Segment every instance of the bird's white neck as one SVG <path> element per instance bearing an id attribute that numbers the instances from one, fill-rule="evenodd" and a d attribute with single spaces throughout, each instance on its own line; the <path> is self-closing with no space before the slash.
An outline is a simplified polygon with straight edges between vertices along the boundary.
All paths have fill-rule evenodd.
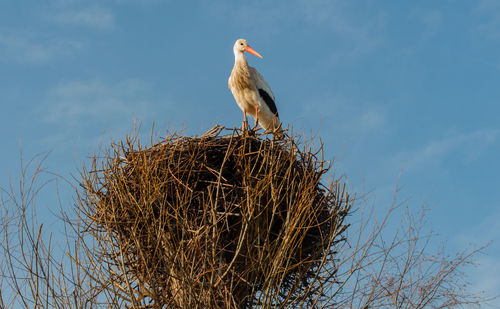
<path id="1" fill-rule="evenodd" d="M 236 50 L 234 51 L 235 59 L 235 66 L 238 65 L 243 65 L 247 66 L 248 65 L 247 60 L 245 56 L 243 51 Z"/>

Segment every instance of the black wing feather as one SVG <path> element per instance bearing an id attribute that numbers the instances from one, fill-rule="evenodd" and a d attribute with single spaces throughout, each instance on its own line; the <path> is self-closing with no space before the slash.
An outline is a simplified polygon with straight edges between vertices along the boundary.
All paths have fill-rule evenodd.
<path id="1" fill-rule="evenodd" d="M 276 115 L 276 117 L 279 117 L 278 114 L 277 108 L 275 103 L 271 96 L 264 90 L 262 89 L 258 89 L 259 93 L 259 94 L 264 101 L 270 109 L 272 113 Z"/>

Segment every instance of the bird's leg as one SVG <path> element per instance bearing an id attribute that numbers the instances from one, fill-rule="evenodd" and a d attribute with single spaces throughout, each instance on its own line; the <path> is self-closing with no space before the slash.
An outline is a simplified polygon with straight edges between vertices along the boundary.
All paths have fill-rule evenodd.
<path id="1" fill-rule="evenodd" d="M 244 111 L 244 118 L 242 126 L 242 128 L 244 132 L 247 131 L 248 131 L 248 124 L 246 111 L 244 109 L 243 113 Z"/>
<path id="2" fill-rule="evenodd" d="M 258 123 L 258 106 L 255 106 L 255 116 L 256 114 L 255 119 L 255 127 L 257 127 Z"/>

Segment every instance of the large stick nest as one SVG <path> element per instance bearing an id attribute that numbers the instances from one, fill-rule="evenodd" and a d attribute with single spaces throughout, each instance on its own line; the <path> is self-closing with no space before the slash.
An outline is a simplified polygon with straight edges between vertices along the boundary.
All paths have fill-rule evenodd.
<path id="1" fill-rule="evenodd" d="M 233 130 L 224 135 L 216 128 L 200 137 L 188 137 L 171 134 L 161 142 L 148 148 L 142 148 L 136 139 L 113 145 L 103 158 L 95 157 L 91 168 L 83 174 L 83 193 L 79 205 L 86 213 L 87 232 L 95 238 L 97 244 L 90 252 L 90 259 L 103 266 L 99 276 L 107 278 L 100 289 L 110 289 L 123 299 L 124 305 L 178 308 L 299 306 L 312 307 L 328 300 L 325 285 L 336 283 L 335 249 L 346 227 L 344 220 L 350 208 L 349 197 L 341 183 L 333 180 L 327 186 L 319 182 L 330 167 L 322 159 L 321 148 L 299 150 L 293 138 L 276 141 L 263 136 L 243 134 Z"/>

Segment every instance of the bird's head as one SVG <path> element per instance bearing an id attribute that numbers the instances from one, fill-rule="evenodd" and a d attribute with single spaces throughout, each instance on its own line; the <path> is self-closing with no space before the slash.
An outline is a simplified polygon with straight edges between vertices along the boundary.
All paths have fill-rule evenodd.
<path id="1" fill-rule="evenodd" d="M 233 49 L 236 55 L 237 52 L 242 52 L 246 51 L 260 58 L 264 58 L 261 55 L 250 47 L 245 39 L 238 39 L 235 43 Z"/>

